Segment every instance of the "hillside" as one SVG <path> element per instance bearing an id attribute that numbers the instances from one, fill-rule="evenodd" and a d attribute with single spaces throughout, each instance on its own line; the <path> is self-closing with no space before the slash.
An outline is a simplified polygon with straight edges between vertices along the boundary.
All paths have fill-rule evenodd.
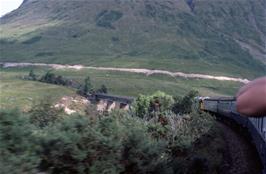
<path id="1" fill-rule="evenodd" d="M 251 78 L 266 74 L 265 42 L 266 38 L 265 8 L 266 2 L 262 0 L 142 0 L 77 0 L 73 1 L 39 0 L 25 0 L 19 8 L 1 18 L 1 24 L 0 49 L 1 53 L 0 62 L 36 62 L 70 64 L 81 64 L 93 66 L 124 67 L 163 69 L 186 72 L 233 76 Z"/>

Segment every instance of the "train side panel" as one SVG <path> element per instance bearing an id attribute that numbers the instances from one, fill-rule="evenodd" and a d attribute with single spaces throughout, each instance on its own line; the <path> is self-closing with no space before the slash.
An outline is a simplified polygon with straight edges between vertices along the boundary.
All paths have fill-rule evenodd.
<path id="1" fill-rule="evenodd" d="M 203 109 L 207 111 L 214 112 L 212 113 L 217 113 L 217 108 L 218 104 L 217 106 L 217 101 L 211 100 L 205 99 L 207 100 L 203 100 Z"/>
<path id="2" fill-rule="evenodd" d="M 263 174 L 266 174 L 266 117 L 260 118 L 250 118 L 246 116 L 244 116 L 240 114 L 236 111 L 236 101 L 232 98 L 209 98 L 202 101 L 202 105 L 204 105 L 200 108 L 204 108 L 203 110 L 219 114 L 218 116 L 228 118 L 234 121 L 238 124 L 247 129 L 257 150 L 259 154 L 264 167 L 264 171 Z"/>
<path id="3" fill-rule="evenodd" d="M 218 103 L 218 113 L 228 117 L 230 117 L 231 113 L 231 106 L 232 102 L 230 101 L 219 100 L 217 103 Z"/>

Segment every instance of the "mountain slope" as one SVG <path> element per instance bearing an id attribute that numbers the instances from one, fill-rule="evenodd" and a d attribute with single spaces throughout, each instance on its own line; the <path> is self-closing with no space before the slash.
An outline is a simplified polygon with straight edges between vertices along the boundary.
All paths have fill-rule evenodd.
<path id="1" fill-rule="evenodd" d="M 1 35 L 0 39 L 1 49 L 0 61 L 35 62 L 73 64 L 81 64 L 95 66 L 104 66 L 146 68 L 153 68 L 196 73 L 237 76 L 251 78 L 266 74 L 265 57 L 266 52 L 265 47 L 266 30 L 265 21 L 265 1 L 261 0 L 169 0 L 99 0 L 78 0 L 72 1 L 50 0 L 26 0 L 20 8 L 1 18 Z"/>

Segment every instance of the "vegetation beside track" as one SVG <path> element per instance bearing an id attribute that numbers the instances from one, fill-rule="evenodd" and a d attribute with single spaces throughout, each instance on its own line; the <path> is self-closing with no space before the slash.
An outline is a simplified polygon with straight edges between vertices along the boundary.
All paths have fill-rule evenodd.
<path id="1" fill-rule="evenodd" d="M 222 158 L 222 143 L 217 143 L 215 139 L 217 132 L 214 131 L 214 121 L 212 117 L 205 113 L 199 113 L 192 109 L 185 114 L 179 114 L 171 112 L 171 107 L 174 102 L 184 103 L 185 100 L 175 100 L 170 96 L 161 92 L 150 96 L 143 96 L 140 98 L 148 98 L 149 104 L 145 105 L 143 109 L 148 111 L 143 115 L 137 114 L 140 110 L 134 109 L 130 112 L 116 110 L 110 113 L 101 114 L 95 113 L 93 108 L 88 108 L 89 112 L 84 115 L 66 115 L 61 111 L 56 109 L 50 104 L 46 102 L 35 106 L 28 112 L 23 114 L 18 111 L 13 111 L 1 110 L 0 125 L 1 154 L 0 161 L 0 170 L 4 173 L 12 171 L 14 173 L 34 173 L 42 171 L 49 173 L 122 173 L 126 174 L 137 173 L 200 173 L 210 171 L 217 174 Z M 136 100 L 135 106 L 141 106 L 137 104 L 141 100 Z M 191 109 L 191 104 L 186 106 Z M 202 147 L 213 150 L 209 151 Z M 216 159 L 212 160 L 215 154 Z"/>

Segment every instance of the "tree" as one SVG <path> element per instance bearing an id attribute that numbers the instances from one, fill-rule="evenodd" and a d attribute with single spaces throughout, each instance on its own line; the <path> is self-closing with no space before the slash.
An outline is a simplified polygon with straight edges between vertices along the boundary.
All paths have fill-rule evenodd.
<path id="1" fill-rule="evenodd" d="M 135 115 L 141 118 L 143 118 L 149 114 L 150 98 L 150 96 L 140 95 L 136 98 L 136 99 L 132 105 L 133 110 Z"/>
<path id="2" fill-rule="evenodd" d="M 102 86 L 101 84 L 101 88 L 96 91 L 99 93 L 104 93 L 104 94 L 108 93 L 108 91 L 107 87 L 103 84 Z"/>
<path id="3" fill-rule="evenodd" d="M 65 79 L 60 75 L 58 76 L 56 76 L 55 83 L 61 85 L 65 86 L 67 84 L 66 81 L 67 80 L 63 80 Z"/>
<path id="4" fill-rule="evenodd" d="M 160 91 L 158 91 L 154 93 L 151 97 L 152 98 L 151 102 L 151 106 L 150 106 L 153 112 L 154 111 L 160 111 L 162 112 L 166 111 L 171 110 L 173 103 L 174 105 L 174 100 L 172 96 Z"/>
<path id="5" fill-rule="evenodd" d="M 198 94 L 198 92 L 196 91 L 190 91 L 190 92 L 185 95 L 185 96 L 181 98 L 179 97 L 175 97 L 175 102 L 173 106 L 172 111 L 177 114 L 189 113 L 192 112 L 192 107 L 194 99 Z"/>
<path id="6" fill-rule="evenodd" d="M 61 119 L 64 114 L 62 109 L 55 109 L 48 95 L 47 97 L 41 100 L 33 106 L 29 112 L 30 118 L 30 122 L 42 128 L 47 126 L 50 124 L 52 124 Z"/>
<path id="7" fill-rule="evenodd" d="M 89 76 L 84 80 L 84 85 L 82 90 L 82 94 L 87 95 L 85 94 L 89 94 L 88 93 L 93 91 L 93 87 Z"/>
<path id="8" fill-rule="evenodd" d="M 152 95 L 148 96 L 144 95 L 140 95 L 140 96 L 136 98 L 135 102 L 133 104 L 133 109 L 135 113 L 138 117 L 143 118 L 146 116 L 151 116 L 153 112 L 159 113 L 171 110 L 173 103 L 174 105 L 174 101 L 173 97 L 163 92 L 159 91 L 157 91 Z"/>
<path id="9" fill-rule="evenodd" d="M 92 88 L 92 86 L 91 81 L 89 76 L 85 79 L 84 92 L 86 95 Z"/>
<path id="10" fill-rule="evenodd" d="M 33 70 L 32 68 L 29 73 L 29 76 L 31 80 L 36 80 L 36 75 Z"/>
<path id="11" fill-rule="evenodd" d="M 53 73 L 50 72 L 52 71 L 48 71 L 43 77 L 42 75 L 41 81 L 44 82 L 51 83 L 55 83 L 55 74 Z"/>
<path id="12" fill-rule="evenodd" d="M 16 174 L 21 173 L 30 173 L 28 174 L 38 173 L 38 166 L 41 159 L 38 153 L 39 147 L 34 135 L 32 131 L 36 129 L 33 125 L 29 124 L 28 117 L 24 114 L 17 110 L 0 110 L 0 169 L 0 173 L 11 173 Z"/>

